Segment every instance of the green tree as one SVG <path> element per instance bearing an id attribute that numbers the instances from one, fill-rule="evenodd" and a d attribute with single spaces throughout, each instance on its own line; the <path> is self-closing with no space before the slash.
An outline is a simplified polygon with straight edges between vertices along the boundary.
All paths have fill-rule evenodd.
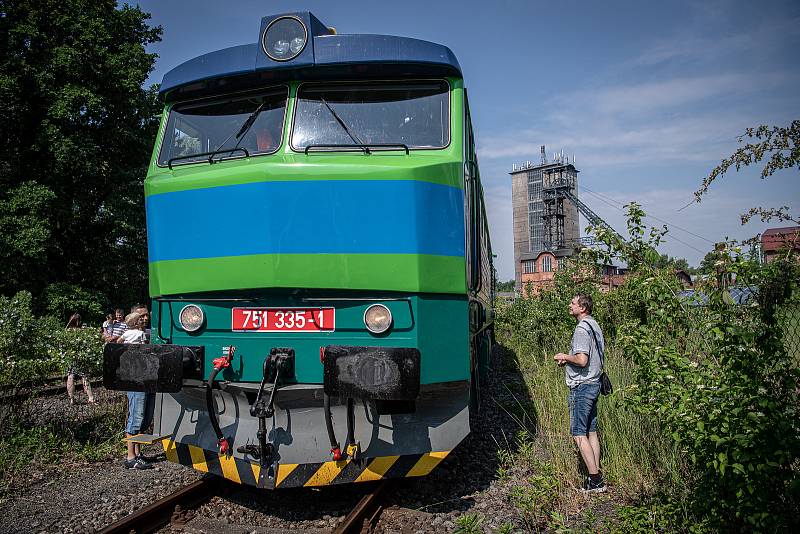
<path id="1" fill-rule="evenodd" d="M 145 46 L 160 40 L 161 28 L 148 26 L 149 15 L 130 5 L 117 6 L 115 0 L 0 0 L 0 122 L 3 126 L 0 147 L 0 294 L 12 294 L 24 289 L 39 298 L 51 284 L 71 284 L 94 294 L 100 292 L 113 302 L 129 302 L 146 297 L 146 250 L 142 183 L 157 127 L 159 107 L 156 88 L 142 89 L 157 55 L 146 52 Z"/>
<path id="2" fill-rule="evenodd" d="M 678 269 L 686 271 L 691 273 L 692 270 L 689 265 L 687 260 L 684 258 L 676 258 L 669 256 L 666 254 L 661 254 L 653 266 L 657 268 L 662 268 L 671 267 L 674 269 Z"/>
<path id="3" fill-rule="evenodd" d="M 505 282 L 498 282 L 496 286 L 496 290 L 502 292 L 509 292 L 514 291 L 515 282 L 513 279 Z"/>

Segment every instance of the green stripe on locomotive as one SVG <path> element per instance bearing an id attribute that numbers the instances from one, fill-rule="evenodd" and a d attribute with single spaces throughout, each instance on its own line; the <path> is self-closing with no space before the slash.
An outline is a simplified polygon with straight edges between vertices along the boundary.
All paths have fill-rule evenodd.
<path id="1" fill-rule="evenodd" d="M 261 287 L 286 288 L 342 288 L 367 291 L 371 290 L 398 291 L 417 293 L 435 293 L 466 294 L 465 258 L 415 254 L 260 254 L 254 255 L 164 261 L 149 263 L 150 291 L 152 296 L 203 292 L 212 287 L 218 290 L 232 290 Z"/>

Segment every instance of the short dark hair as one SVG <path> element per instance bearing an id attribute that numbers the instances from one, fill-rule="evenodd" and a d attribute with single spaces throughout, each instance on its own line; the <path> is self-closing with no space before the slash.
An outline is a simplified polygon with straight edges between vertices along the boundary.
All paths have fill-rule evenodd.
<path id="1" fill-rule="evenodd" d="M 593 310 L 593 300 L 591 296 L 587 294 L 579 293 L 574 296 L 578 299 L 578 305 L 582 307 L 588 315 L 591 315 Z"/>

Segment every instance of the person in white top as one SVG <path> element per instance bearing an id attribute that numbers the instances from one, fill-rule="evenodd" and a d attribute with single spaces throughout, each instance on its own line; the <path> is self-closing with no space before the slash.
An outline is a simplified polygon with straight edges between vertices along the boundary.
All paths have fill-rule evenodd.
<path id="1" fill-rule="evenodd" d="M 146 341 L 145 333 L 144 329 L 146 324 L 146 318 L 144 315 L 134 312 L 125 317 L 125 321 L 129 328 L 121 335 L 121 343 L 136 344 L 144 344 Z"/>
<path id="2" fill-rule="evenodd" d="M 128 417 L 125 430 L 127 438 L 140 434 L 149 427 L 154 411 L 154 394 L 142 392 L 128 392 Z M 125 321 L 129 328 L 121 335 L 121 342 L 131 344 L 142 344 L 146 343 L 144 328 L 146 324 L 146 316 L 135 312 L 126 316 Z M 127 456 L 123 464 L 125 468 L 139 470 L 153 468 L 141 455 L 140 445 L 129 440 L 127 444 Z"/>

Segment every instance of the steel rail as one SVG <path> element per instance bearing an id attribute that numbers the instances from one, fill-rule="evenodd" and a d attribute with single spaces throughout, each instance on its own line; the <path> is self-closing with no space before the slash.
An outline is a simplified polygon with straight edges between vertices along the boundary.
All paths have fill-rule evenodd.
<path id="1" fill-rule="evenodd" d="M 62 394 L 66 394 L 65 378 L 61 377 L 59 385 L 43 385 L 39 387 L 22 388 L 24 387 L 15 388 L 11 386 L 6 387 L 0 391 L 0 404 L 7 404 L 13 401 L 21 401 L 30 398 L 37 398 L 50 397 Z M 91 387 L 97 387 L 103 384 L 102 378 L 97 378 L 89 380 Z M 82 387 L 80 381 L 76 385 L 76 390 Z"/>
<path id="2" fill-rule="evenodd" d="M 169 524 L 175 516 L 186 510 L 197 506 L 213 496 L 218 488 L 219 482 L 215 477 L 208 476 L 187 485 L 159 500 L 124 517 L 101 530 L 99 534 L 128 534 L 132 532 L 143 534 L 153 532 Z M 181 516 L 180 520 L 186 520 Z"/>
<path id="3" fill-rule="evenodd" d="M 337 534 L 357 534 L 365 531 L 369 532 L 374 527 L 378 517 L 383 508 L 380 496 L 389 484 L 389 480 L 383 480 L 374 487 L 372 491 L 364 496 L 356 505 L 353 509 L 339 524 L 332 533 Z"/>

